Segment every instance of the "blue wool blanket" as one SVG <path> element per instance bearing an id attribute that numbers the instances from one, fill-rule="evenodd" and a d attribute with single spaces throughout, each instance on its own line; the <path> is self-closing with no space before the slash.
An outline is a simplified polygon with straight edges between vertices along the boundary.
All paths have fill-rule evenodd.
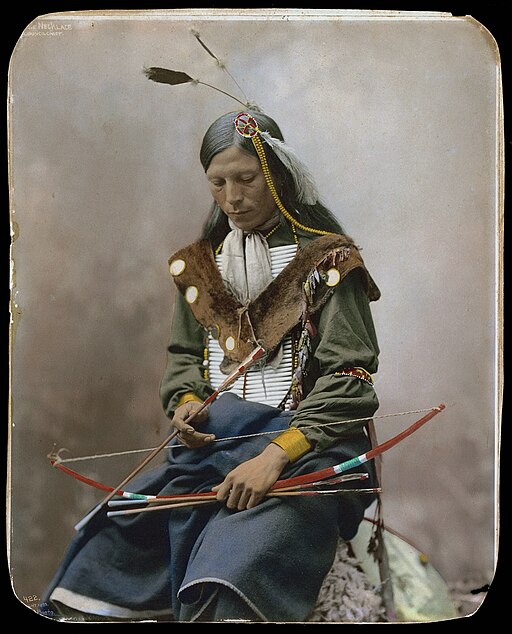
<path id="1" fill-rule="evenodd" d="M 75 536 L 43 599 L 47 614 L 53 590 L 56 596 L 74 596 L 75 608 L 94 613 L 140 619 L 172 612 L 175 621 L 192 621 L 198 618 L 217 588 L 230 588 L 257 621 L 278 622 L 304 622 L 313 609 L 321 585 L 333 562 L 339 537 L 348 540 L 355 536 L 365 510 L 374 500 L 374 495 L 348 494 L 332 496 L 267 498 L 251 510 L 231 511 L 222 503 L 111 518 L 101 512 Z M 170 448 L 165 462 L 133 480 L 126 488 L 134 492 L 156 495 L 168 495 L 208 491 L 240 463 L 259 454 L 274 436 L 262 435 L 213 443 L 200 449 Z M 220 438 L 280 430 L 288 428 L 291 414 L 266 405 L 246 401 L 226 392 L 210 406 L 208 419 L 200 430 Z M 363 430 L 353 433 L 334 447 L 320 453 L 311 451 L 285 469 L 280 478 L 287 478 L 319 470 L 349 459 L 371 449 Z M 370 477 L 363 486 L 376 486 L 372 463 L 357 468 L 356 472 L 367 471 Z"/>

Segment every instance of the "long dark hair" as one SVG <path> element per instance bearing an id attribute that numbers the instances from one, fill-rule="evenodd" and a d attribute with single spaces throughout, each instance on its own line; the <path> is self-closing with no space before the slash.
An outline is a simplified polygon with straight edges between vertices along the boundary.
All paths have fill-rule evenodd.
<path id="1" fill-rule="evenodd" d="M 336 233 L 343 233 L 343 229 L 333 213 L 319 201 L 312 205 L 303 204 L 298 200 L 295 184 L 291 175 L 269 145 L 265 143 L 265 151 L 272 177 L 279 191 L 280 198 L 285 208 L 292 214 L 298 213 L 297 217 L 302 225 L 316 229 Z M 209 127 L 203 139 L 200 154 L 201 164 L 206 172 L 215 155 L 232 146 L 236 146 L 258 158 L 256 151 L 251 140 L 243 137 L 236 132 L 233 122 L 238 112 L 231 112 L 220 117 Z M 227 217 L 214 201 L 203 229 L 203 238 L 209 239 L 214 248 L 220 244 L 230 230 Z M 247 112 L 256 119 L 261 130 L 269 132 L 272 137 L 284 141 L 281 131 L 275 121 L 264 113 L 247 110 Z"/>

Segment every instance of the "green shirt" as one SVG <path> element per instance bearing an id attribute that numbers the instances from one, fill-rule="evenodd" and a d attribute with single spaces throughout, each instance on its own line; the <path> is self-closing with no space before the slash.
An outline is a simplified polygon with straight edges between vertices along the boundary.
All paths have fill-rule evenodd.
<path id="1" fill-rule="evenodd" d="M 324 450 L 360 429 L 364 422 L 314 427 L 316 425 L 372 416 L 379 407 L 378 399 L 373 386 L 359 378 L 337 374 L 342 368 L 359 367 L 372 374 L 377 371 L 379 350 L 368 298 L 360 274 L 357 270 L 346 276 L 323 307 L 313 317 L 319 333 L 312 339 L 312 350 L 307 374 L 304 380 L 304 398 L 292 415 L 289 426 L 298 427 L 316 451 Z M 160 395 L 165 412 L 171 418 L 180 399 L 187 393 L 193 393 L 204 401 L 214 390 L 204 376 L 204 350 L 208 340 L 208 331 L 197 322 L 183 296 L 178 292 L 175 303 L 171 336 L 167 350 L 167 365 L 161 384 Z M 268 239 L 269 248 L 294 243 L 294 237 L 288 224 L 283 223 Z M 297 231 L 300 246 L 304 246 L 315 236 Z"/>

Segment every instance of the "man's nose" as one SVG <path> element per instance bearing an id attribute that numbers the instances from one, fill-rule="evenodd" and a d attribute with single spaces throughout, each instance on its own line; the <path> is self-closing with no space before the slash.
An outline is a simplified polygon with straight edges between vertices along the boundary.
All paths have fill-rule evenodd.
<path id="1" fill-rule="evenodd" d="M 227 181 L 226 184 L 226 200 L 230 205 L 235 206 L 241 202 L 243 198 L 242 189 L 239 184 L 235 182 Z"/>

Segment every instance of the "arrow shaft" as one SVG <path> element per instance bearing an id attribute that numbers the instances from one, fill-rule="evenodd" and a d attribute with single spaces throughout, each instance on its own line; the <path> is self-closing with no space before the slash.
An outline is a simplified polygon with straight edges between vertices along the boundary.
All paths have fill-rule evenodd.
<path id="1" fill-rule="evenodd" d="M 108 518 L 163 510 L 174 510 L 177 508 L 195 507 L 201 505 L 214 503 L 220 501 L 213 497 L 208 497 L 205 499 L 198 499 L 164 504 L 160 504 L 137 508 L 116 510 L 107 512 Z M 373 494 L 382 492 L 381 488 L 377 487 L 376 488 L 354 489 L 344 489 L 311 491 L 271 491 L 266 494 L 266 497 L 281 497 L 296 496 L 307 497 L 321 495 L 337 495 L 346 493 L 355 494 Z M 122 506 L 115 503 L 115 507 Z M 129 503 L 130 501 L 119 501 Z"/>

